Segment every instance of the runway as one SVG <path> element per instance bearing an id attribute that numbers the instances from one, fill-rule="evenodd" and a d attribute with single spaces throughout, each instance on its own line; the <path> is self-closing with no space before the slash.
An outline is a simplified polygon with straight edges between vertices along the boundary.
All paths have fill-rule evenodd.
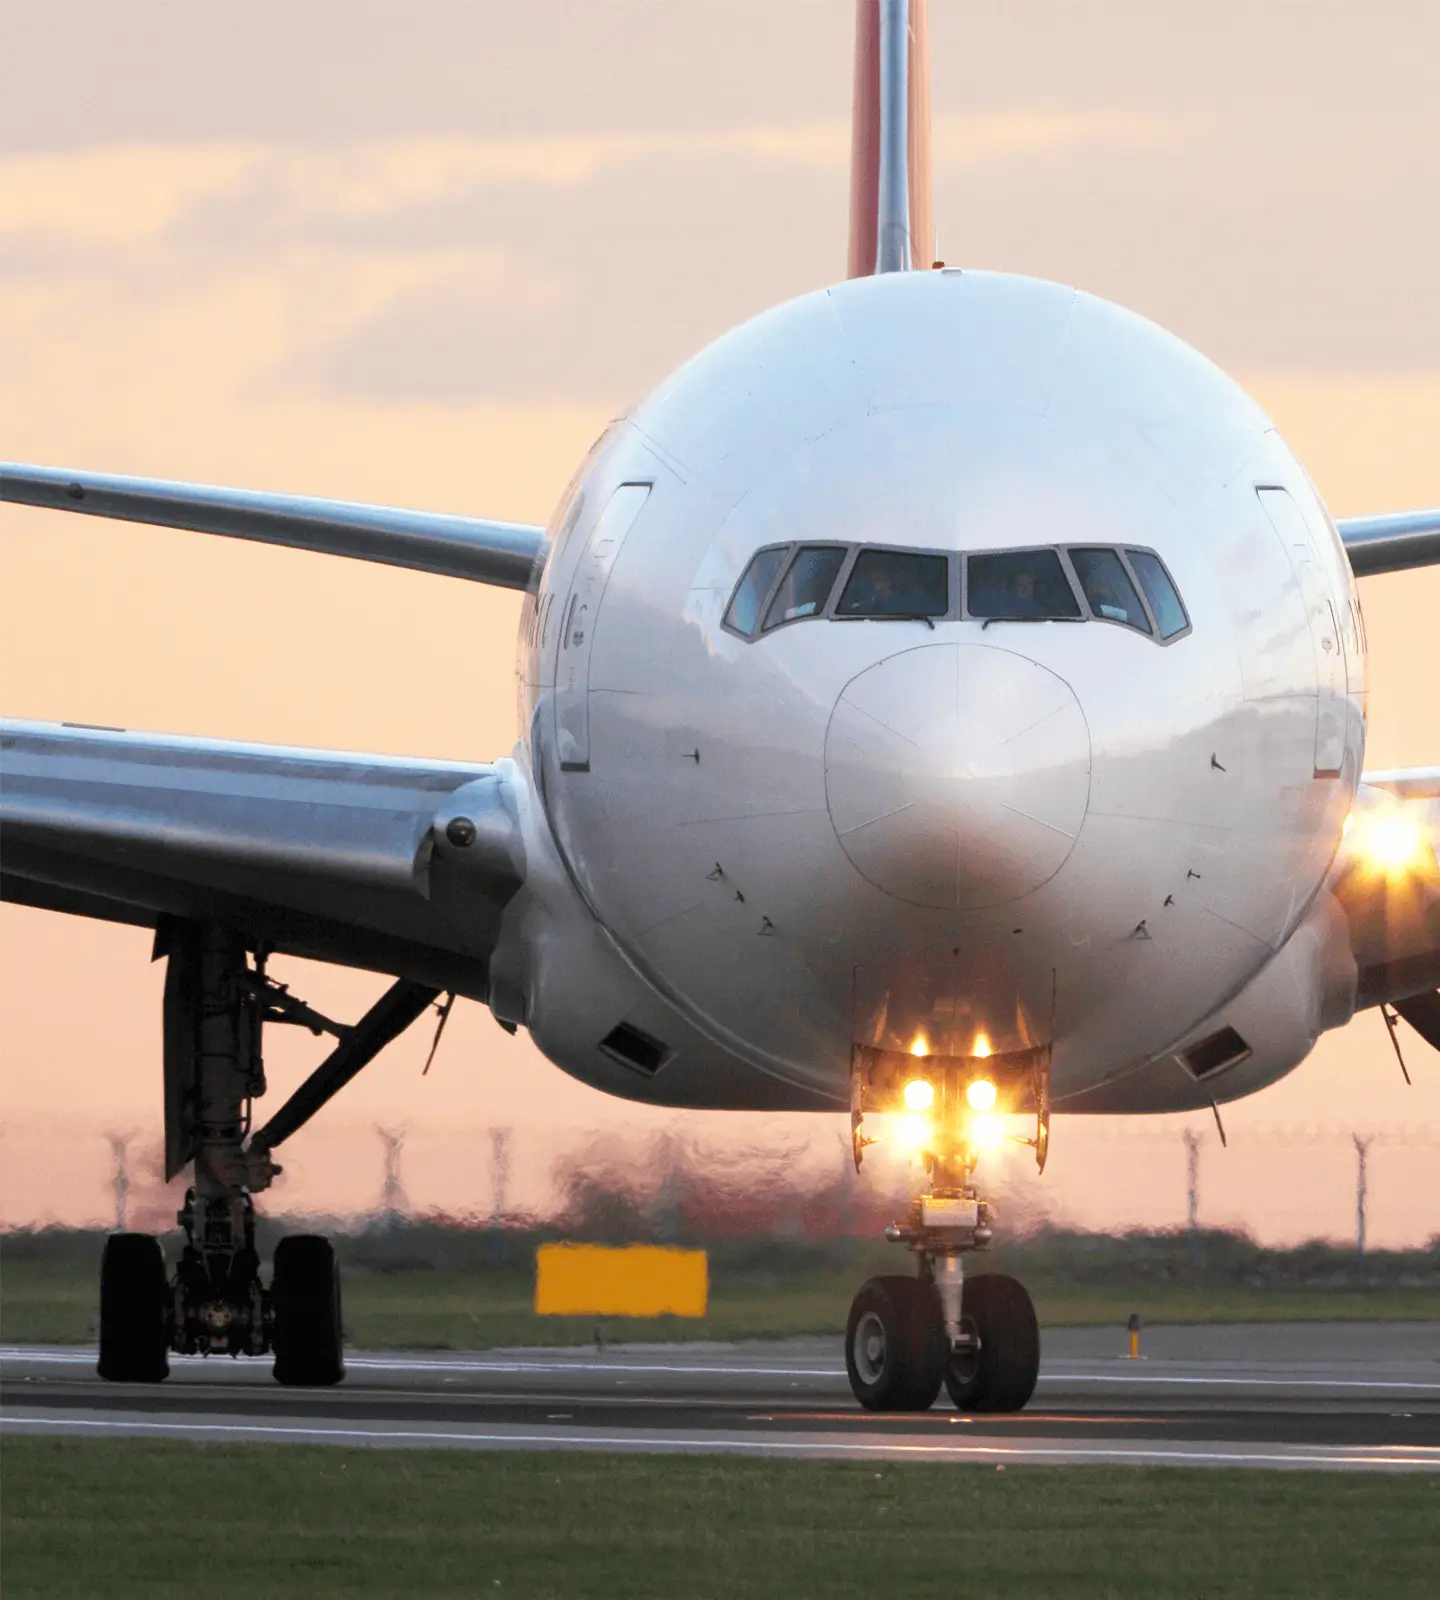
<path id="1" fill-rule="evenodd" d="M 172 1357 L 172 1378 L 157 1386 L 103 1385 L 94 1375 L 94 1350 L 75 1347 L 7 1347 L 0 1351 L 0 1424 L 5 1432 L 72 1436 L 162 1436 L 195 1440 L 326 1443 L 368 1447 L 601 1450 L 864 1460 L 938 1460 L 992 1465 L 1035 1464 L 1222 1466 L 1363 1470 L 1440 1470 L 1440 1325 L 1415 1323 L 1173 1327 L 1146 1332 L 1142 1361 L 1126 1360 L 1120 1330 L 1055 1330 L 1047 1334 L 1040 1384 L 1028 1410 L 1013 1416 L 962 1416 L 943 1398 L 929 1414 L 880 1416 L 861 1411 L 849 1393 L 839 1339 L 804 1339 L 737 1345 L 664 1345 L 461 1353 L 355 1352 L 344 1384 L 332 1390 L 292 1390 L 274 1385 L 268 1363 Z"/>

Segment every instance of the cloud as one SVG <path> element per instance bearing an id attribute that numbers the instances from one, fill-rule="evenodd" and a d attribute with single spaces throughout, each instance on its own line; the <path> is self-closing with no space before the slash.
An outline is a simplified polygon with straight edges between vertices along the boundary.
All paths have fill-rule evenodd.
<path id="1" fill-rule="evenodd" d="M 378 219 L 496 185 L 574 187 L 609 169 L 656 161 L 684 166 L 726 157 L 770 166 L 843 171 L 849 160 L 850 132 L 842 119 L 786 125 L 754 125 L 703 132 L 646 131 L 533 137 L 443 137 L 364 140 L 333 146 L 238 142 L 100 146 L 64 153 L 0 158 L 0 237 L 37 236 L 122 245 L 160 238 L 196 209 L 251 188 L 266 193 L 276 214 L 309 221 Z M 933 129 L 936 166 L 964 168 L 1012 157 L 1088 145 L 1149 147 L 1182 137 L 1192 125 L 1180 119 L 1115 111 L 1061 113 L 1037 110 L 985 115 L 939 116 Z"/>

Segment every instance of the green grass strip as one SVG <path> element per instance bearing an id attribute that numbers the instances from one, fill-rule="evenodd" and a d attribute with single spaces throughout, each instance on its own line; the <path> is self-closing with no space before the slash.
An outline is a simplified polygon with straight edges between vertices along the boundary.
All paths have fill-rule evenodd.
<path id="1" fill-rule="evenodd" d="M 596 1319 L 539 1317 L 532 1312 L 533 1272 L 515 1267 L 487 1271 L 450 1270 L 344 1274 L 345 1319 L 354 1348 L 477 1349 L 509 1346 L 586 1344 L 594 1338 Z M 1102 1325 L 1122 1329 L 1130 1311 L 1140 1311 L 1148 1325 L 1165 1323 L 1440 1319 L 1440 1292 L 1431 1289 L 1295 1290 L 1195 1285 L 1094 1286 L 1030 1284 L 1043 1327 Z M 839 1334 L 867 1266 L 798 1271 L 783 1277 L 714 1275 L 710 1314 L 702 1319 L 605 1319 L 605 1336 L 615 1341 L 770 1338 L 801 1334 Z M 32 1262 L 7 1260 L 0 1275 L 0 1341 L 71 1343 L 94 1340 L 99 1272 L 83 1264 Z M 909 1265 L 886 1257 L 886 1270 Z"/>
<path id="2" fill-rule="evenodd" d="M 1251 1471 L 1088 1469 L 740 1461 L 705 1458 L 207 1445 L 162 1441 L 61 1441 L 9 1436 L 0 1455 L 4 1592 L 8 1600 L 31 1596 L 477 1596 L 721 1600 L 731 1597 L 1026 1597 L 1306 1597 L 1433 1597 L 1440 1544 L 1440 1477 Z"/>

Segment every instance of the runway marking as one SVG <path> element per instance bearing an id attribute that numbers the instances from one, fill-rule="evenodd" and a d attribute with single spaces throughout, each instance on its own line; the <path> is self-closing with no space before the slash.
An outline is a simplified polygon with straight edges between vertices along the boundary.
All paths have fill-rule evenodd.
<path id="1" fill-rule="evenodd" d="M 845 1368 L 800 1368 L 561 1360 L 542 1361 L 371 1357 L 346 1355 L 347 1369 L 356 1371 L 450 1373 L 594 1373 L 650 1375 L 810 1378 L 846 1379 Z M 1141 1387 L 1156 1386 L 1346 1389 L 1440 1393 L 1440 1382 L 1394 1379 L 1388 1380 L 1344 1377 L 1306 1378 L 1286 1375 L 1264 1376 L 1171 1374 L 1154 1368 L 1143 1374 L 1041 1370 L 1038 1384 L 1094 1383 Z M 94 1365 L 95 1353 L 79 1350 L 0 1348 L 0 1363 L 28 1364 Z M 199 1369 L 209 1364 L 205 1356 L 175 1356 L 171 1362 L 185 1369 Z"/>
<path id="2" fill-rule="evenodd" d="M 957 1461 L 986 1460 L 1072 1463 L 1120 1463 L 1187 1466 L 1258 1466 L 1368 1470 L 1406 1468 L 1440 1471 L 1440 1447 L 1372 1447 L 1340 1452 L 1299 1445 L 1284 1453 L 1186 1446 L 1172 1447 L 1075 1446 L 1038 1441 L 1025 1445 L 999 1445 L 957 1441 L 947 1443 L 719 1438 L 547 1433 L 417 1431 L 272 1424 L 173 1422 L 68 1418 L 3 1418 L 5 1431 L 140 1434 L 262 1440 L 281 1439 L 337 1443 L 615 1449 L 653 1453 L 706 1453 L 946 1457 Z"/>

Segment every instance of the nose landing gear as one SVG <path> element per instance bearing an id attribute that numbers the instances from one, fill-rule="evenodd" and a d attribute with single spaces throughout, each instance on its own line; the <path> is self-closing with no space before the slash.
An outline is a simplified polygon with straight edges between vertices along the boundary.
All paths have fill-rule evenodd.
<path id="1" fill-rule="evenodd" d="M 846 1366 L 853 1393 L 862 1406 L 873 1411 L 922 1411 L 933 1405 L 943 1384 L 956 1408 L 973 1412 L 1011 1412 L 1025 1407 L 1039 1378 L 1040 1332 L 1030 1296 L 1018 1281 L 1004 1274 L 979 1274 L 965 1282 L 963 1255 L 988 1248 L 993 1237 L 989 1208 L 972 1181 L 980 1150 L 976 1130 L 964 1114 L 967 1088 L 980 1077 L 976 1062 L 957 1063 L 927 1063 L 931 1076 L 938 1079 L 934 1121 L 929 1125 L 924 1153 L 930 1183 L 927 1192 L 913 1202 L 908 1222 L 887 1227 L 886 1239 L 907 1245 L 916 1258 L 917 1276 L 877 1276 L 863 1285 L 852 1304 L 846 1326 Z M 865 1142 L 861 1137 L 864 1080 L 857 1085 L 854 1124 L 857 1165 Z M 1037 1083 L 1042 1130 L 1034 1143 L 1042 1156 L 1048 1132 L 1045 1093 Z"/>

